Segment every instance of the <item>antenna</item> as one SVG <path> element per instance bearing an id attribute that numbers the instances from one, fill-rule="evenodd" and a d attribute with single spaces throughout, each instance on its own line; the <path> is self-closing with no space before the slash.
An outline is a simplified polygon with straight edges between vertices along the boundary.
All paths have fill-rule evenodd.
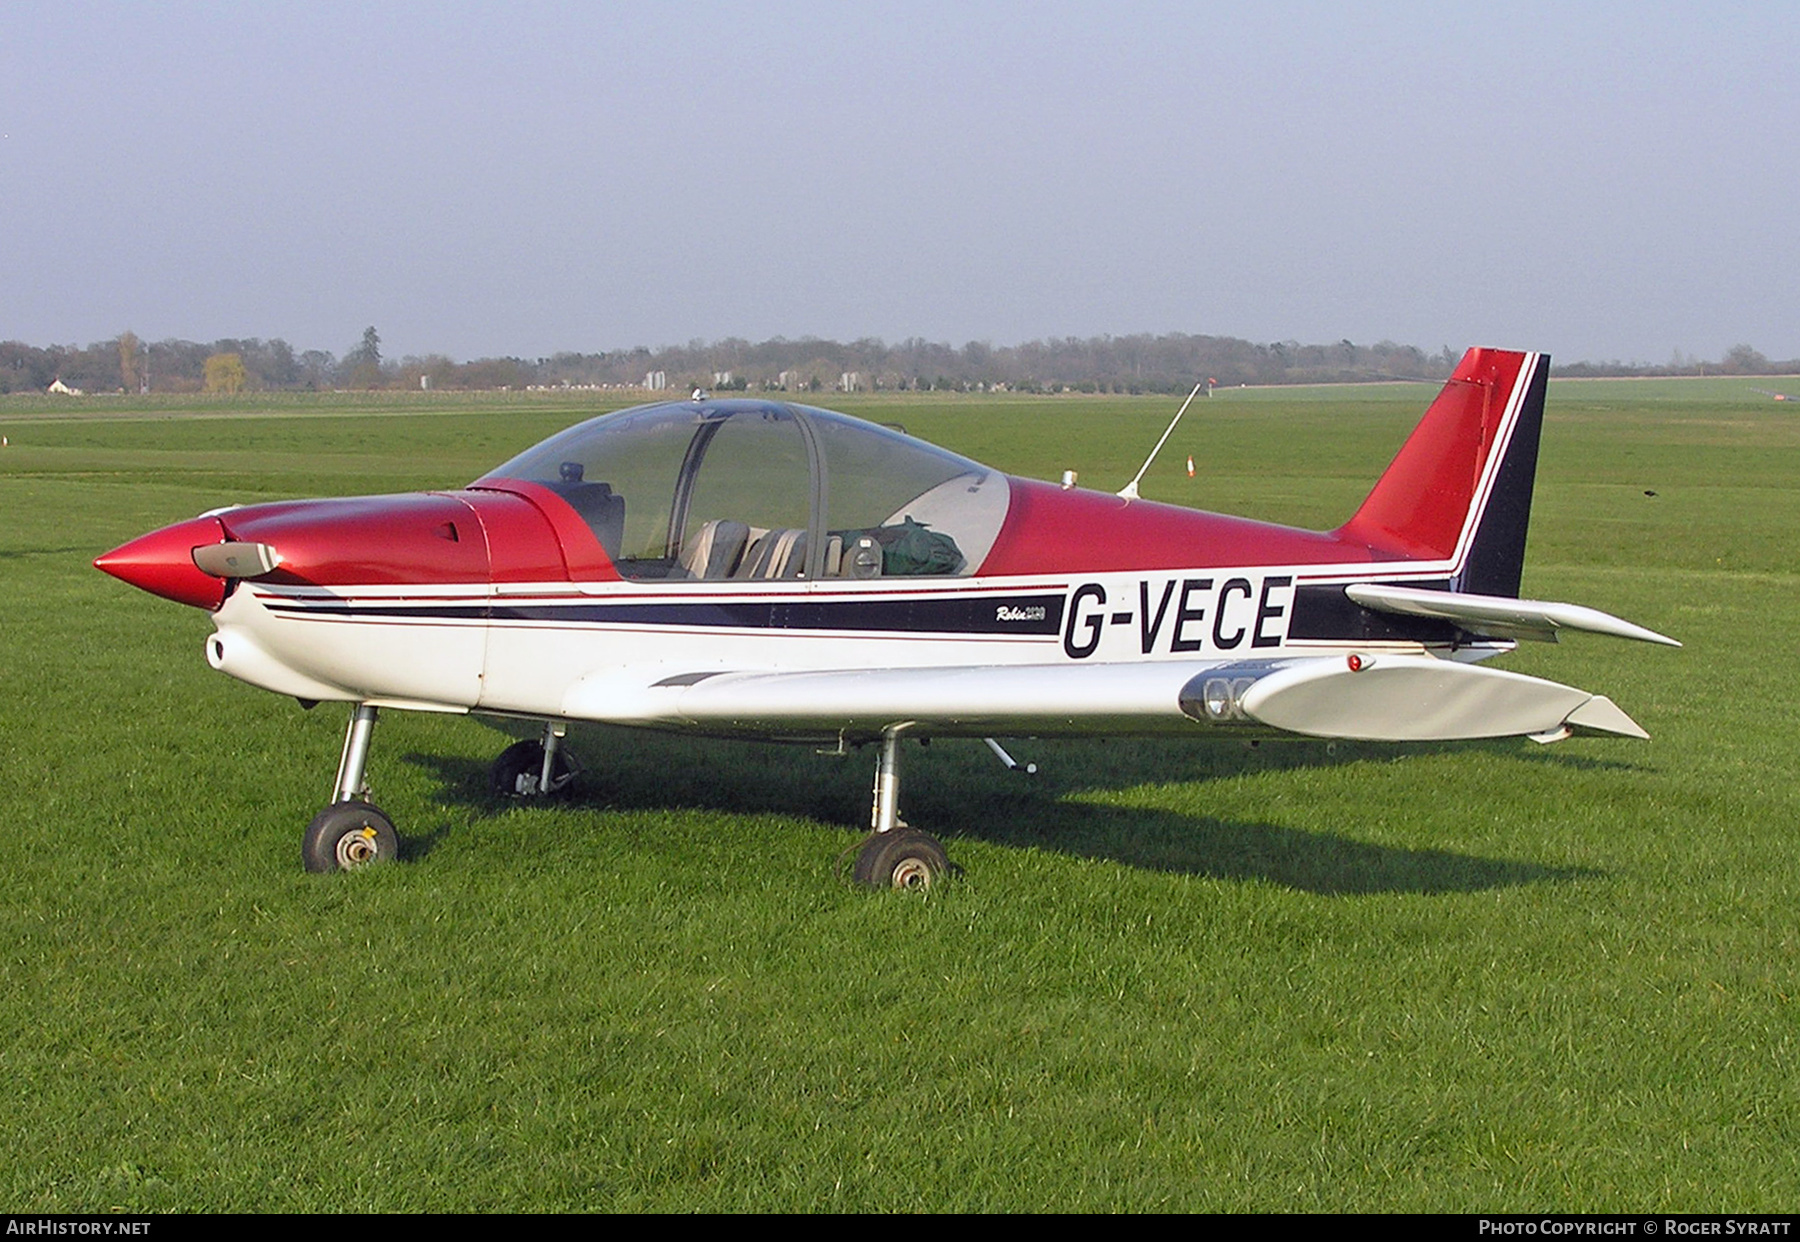
<path id="1" fill-rule="evenodd" d="M 1141 468 L 1130 482 L 1116 494 L 1128 500 L 1139 499 L 1138 484 L 1201 388 L 1204 383 L 1197 383 L 1172 420 Z"/>

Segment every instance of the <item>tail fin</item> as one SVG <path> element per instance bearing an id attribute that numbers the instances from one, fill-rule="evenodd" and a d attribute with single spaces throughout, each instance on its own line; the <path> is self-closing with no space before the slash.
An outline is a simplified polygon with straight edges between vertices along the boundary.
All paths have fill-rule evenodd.
<path id="1" fill-rule="evenodd" d="M 1379 556 L 1447 562 L 1455 591 L 1516 597 L 1519 590 L 1549 366 L 1548 355 L 1471 348 L 1356 514 L 1336 534 L 1369 545 Z"/>

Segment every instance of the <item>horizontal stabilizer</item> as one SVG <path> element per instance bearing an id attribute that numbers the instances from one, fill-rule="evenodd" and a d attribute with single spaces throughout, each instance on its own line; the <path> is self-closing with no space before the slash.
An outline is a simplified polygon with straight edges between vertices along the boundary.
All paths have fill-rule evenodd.
<path id="1" fill-rule="evenodd" d="M 1676 640 L 1595 609 L 1577 605 L 1358 582 L 1345 588 L 1346 595 L 1360 606 L 1384 613 L 1448 620 L 1469 632 L 1485 636 L 1555 642 L 1558 630 L 1571 629 L 1679 647 Z"/>

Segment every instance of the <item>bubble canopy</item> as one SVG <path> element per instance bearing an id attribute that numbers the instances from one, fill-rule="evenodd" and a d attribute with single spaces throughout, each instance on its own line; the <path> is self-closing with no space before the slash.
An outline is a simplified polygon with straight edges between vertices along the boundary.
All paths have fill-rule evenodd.
<path id="1" fill-rule="evenodd" d="M 660 403 L 600 416 L 563 431 L 503 464 L 475 483 L 478 487 L 508 480 L 532 482 L 554 493 L 583 518 L 624 577 L 641 579 L 690 580 L 966 576 L 975 573 L 991 549 L 1007 514 L 1011 492 L 1002 473 L 892 429 L 828 410 L 779 402 L 738 399 Z"/>

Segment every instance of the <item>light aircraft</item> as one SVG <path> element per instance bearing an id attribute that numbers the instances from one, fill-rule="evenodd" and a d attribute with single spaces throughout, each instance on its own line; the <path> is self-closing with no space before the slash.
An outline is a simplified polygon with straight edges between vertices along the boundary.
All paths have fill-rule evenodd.
<path id="1" fill-rule="evenodd" d="M 460 490 L 226 507 L 148 534 L 99 557 L 95 566 L 139 588 L 213 613 L 206 655 L 213 668 L 280 694 L 353 705 L 331 801 L 304 832 L 303 862 L 310 871 L 346 869 L 398 855 L 395 826 L 368 798 L 364 767 L 381 708 L 484 714 L 535 721 L 543 733 L 500 754 L 491 778 L 501 794 L 541 797 L 568 784 L 575 767 L 562 741 L 571 721 L 877 748 L 870 835 L 857 856 L 855 878 L 878 887 L 928 887 L 950 868 L 940 843 L 898 815 L 902 739 L 981 737 L 1011 766 L 995 737 L 1086 734 L 1291 735 L 1405 741 L 1527 736 L 1548 743 L 1581 731 L 1647 737 L 1609 698 L 1481 664 L 1524 640 L 1579 630 L 1678 646 L 1674 640 L 1588 607 L 1518 599 L 1549 361 L 1543 354 L 1478 349 L 1469 351 L 1360 508 L 1336 531 L 1308 532 L 1116 495 L 1010 476 L 887 428 L 808 406 L 752 399 L 670 401 L 599 416 L 555 435 Z"/>

